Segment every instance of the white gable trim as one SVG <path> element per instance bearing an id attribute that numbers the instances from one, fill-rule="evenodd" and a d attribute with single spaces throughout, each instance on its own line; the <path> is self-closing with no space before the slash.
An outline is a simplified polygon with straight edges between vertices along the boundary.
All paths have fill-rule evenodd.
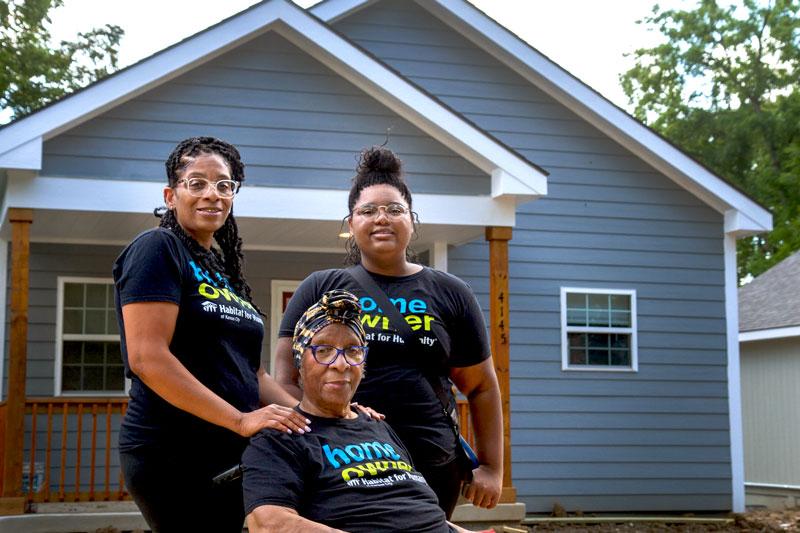
<path id="1" fill-rule="evenodd" d="M 491 195 L 495 198 L 514 198 L 519 202 L 525 201 L 536 198 L 538 195 L 537 191 L 528 184 L 523 181 L 516 178 L 502 169 L 498 168 L 492 171 L 491 176 Z"/>
<path id="2" fill-rule="evenodd" d="M 793 337 L 800 337 L 800 326 L 787 326 L 789 327 L 784 327 L 750 331 L 740 332 L 738 338 L 740 343 L 764 340 L 779 339 Z"/>
<path id="3" fill-rule="evenodd" d="M 330 24 L 341 18 L 348 16 L 354 12 L 363 9 L 378 0 L 324 0 L 311 7 L 308 11 L 322 20 Z"/>
<path id="4" fill-rule="evenodd" d="M 732 208 L 724 211 L 724 230 L 726 234 L 732 234 L 737 238 L 761 232 L 753 228 L 758 228 L 758 223 L 747 216 L 744 212 Z"/>
<path id="5" fill-rule="evenodd" d="M 36 137 L 0 155 L 0 168 L 27 170 L 37 170 L 41 169 L 42 152 L 42 137 Z"/>
<path id="6" fill-rule="evenodd" d="M 192 69 L 269 30 L 271 25 L 279 16 L 283 2 L 266 2 L 216 25 L 65 98 L 7 126 L 0 131 L 0 153 L 5 153 L 30 140 L 39 137 L 47 140 L 155 87 L 164 83 Z"/>
<path id="7" fill-rule="evenodd" d="M 286 0 L 270 0 L 241 13 L 162 52 L 0 130 L 0 155 L 34 139 L 48 139 L 223 53 L 269 30 L 274 30 L 393 110 L 488 174 L 501 170 L 531 196 L 545 195 L 547 191 L 546 173 L 494 139 L 332 30 L 327 25 Z M 31 159 L 24 168 L 41 168 L 41 150 L 38 163 Z"/>
<path id="8" fill-rule="evenodd" d="M 102 180 L 86 178 L 66 178 L 28 175 L 9 179 L 3 207 L 4 211 L 11 207 L 22 208 L 119 213 L 148 213 L 163 197 L 163 183 L 125 180 Z M 302 220 L 340 221 L 346 214 L 348 190 L 312 189 L 247 186 L 235 201 L 235 212 L 238 217 Z M 417 193 L 414 197 L 414 207 L 426 224 L 436 224 L 470 226 L 515 226 L 515 205 L 514 199 L 476 196 L 445 195 Z"/>
<path id="9" fill-rule="evenodd" d="M 547 189 L 546 174 L 526 161 L 515 152 L 505 147 L 419 89 L 404 78 L 376 61 L 350 42 L 333 33 L 326 25 L 298 10 L 295 17 L 284 19 L 285 25 L 276 26 L 277 32 L 313 56 L 339 75 L 353 82 L 368 94 L 411 122 L 437 140 L 463 157 L 488 174 L 501 170 L 534 196 L 546 195 Z"/>
<path id="10" fill-rule="evenodd" d="M 557 100 L 720 213 L 733 210 L 741 214 L 729 227 L 726 223 L 726 232 L 739 236 L 772 230 L 772 216 L 768 211 L 616 106 L 542 54 L 532 48 L 504 27 L 464 0 L 416 0 L 419 5 L 439 18 L 522 76 Z M 329 0 L 310 10 L 316 15 L 329 21 L 338 20 L 367 5 L 367 0 L 355 1 Z"/>
<path id="11" fill-rule="evenodd" d="M 772 216 L 768 211 L 701 165 L 563 69 L 467 2 L 460 0 L 430 0 L 419 4 L 428 9 L 540 88 L 573 111 L 721 213 L 731 209 L 742 212 L 754 224 L 747 227 L 738 227 L 736 231 L 762 232 L 772 230 Z"/>

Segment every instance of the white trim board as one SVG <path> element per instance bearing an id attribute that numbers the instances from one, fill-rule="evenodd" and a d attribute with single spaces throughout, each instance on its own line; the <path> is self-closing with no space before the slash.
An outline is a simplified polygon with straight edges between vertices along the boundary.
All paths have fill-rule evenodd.
<path id="1" fill-rule="evenodd" d="M 159 182 L 81 178 L 30 177 L 9 180 L 4 201 L 5 207 L 117 213 L 152 213 L 152 206 L 162 202 L 164 184 Z M 235 200 L 235 212 L 237 217 L 308 220 L 340 221 L 346 214 L 348 190 L 315 189 L 245 186 Z M 419 193 L 414 196 L 414 207 L 426 224 L 436 224 L 474 226 L 515 226 L 516 204 L 513 199 L 482 196 L 439 195 Z"/>
<path id="2" fill-rule="evenodd" d="M 793 337 L 800 337 L 800 326 L 790 326 L 788 327 L 775 328 L 760 330 L 739 332 L 738 339 L 740 343 Z"/>
<path id="3" fill-rule="evenodd" d="M 422 7 L 561 103 L 720 213 L 733 209 L 744 216 L 732 218 L 725 231 L 741 235 L 772 230 L 772 216 L 768 211 L 625 112 L 465 0 L 414 0 Z M 372 0 L 329 0 L 311 8 L 311 12 L 329 22 L 338 20 L 368 5 Z"/>
<path id="4" fill-rule="evenodd" d="M 513 196 L 521 192 L 521 201 L 547 194 L 547 173 L 502 144 L 454 112 L 317 19 L 287 0 L 268 0 L 226 20 L 122 71 L 96 83 L 0 130 L 0 161 L 5 160 L 19 168 L 36 169 L 41 167 L 41 152 L 27 148 L 27 143 L 46 140 L 218 56 L 247 41 L 272 30 L 284 37 L 449 148 L 491 176 L 498 170 L 503 188 L 492 192 L 494 196 Z"/>
<path id="5" fill-rule="evenodd" d="M 727 360 L 727 376 L 729 413 L 732 499 L 732 511 L 738 513 L 745 512 L 744 462 L 740 359 L 738 335 L 738 304 L 736 238 L 733 234 L 726 234 L 724 238 L 725 312 L 726 316 Z"/>

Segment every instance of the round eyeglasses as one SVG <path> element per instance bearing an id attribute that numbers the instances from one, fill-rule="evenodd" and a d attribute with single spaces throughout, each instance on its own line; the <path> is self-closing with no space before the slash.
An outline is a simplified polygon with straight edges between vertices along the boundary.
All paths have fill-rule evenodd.
<path id="1" fill-rule="evenodd" d="M 381 209 L 385 210 L 386 215 L 392 218 L 399 218 L 410 212 L 409 208 L 402 204 L 394 202 L 384 205 L 379 205 L 368 203 L 354 208 L 353 212 L 358 215 L 367 218 L 376 218 L 379 214 Z"/>
<path id="2" fill-rule="evenodd" d="M 330 345 L 309 345 L 314 359 L 320 364 L 329 366 L 335 363 L 339 356 L 343 356 L 346 362 L 351 366 L 358 366 L 364 363 L 366 359 L 368 348 L 367 346 L 348 346 L 344 348 L 340 348 Z"/>
<path id="3" fill-rule="evenodd" d="M 232 198 L 239 191 L 240 183 L 234 180 L 225 179 L 212 182 L 204 178 L 183 178 L 178 180 L 176 184 L 185 183 L 186 188 L 190 195 L 197 197 L 203 196 L 210 187 L 214 187 L 217 195 L 223 198 Z"/>

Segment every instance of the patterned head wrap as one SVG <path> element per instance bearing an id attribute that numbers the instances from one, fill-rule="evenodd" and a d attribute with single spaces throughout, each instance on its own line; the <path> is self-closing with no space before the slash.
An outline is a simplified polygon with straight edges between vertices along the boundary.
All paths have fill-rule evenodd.
<path id="1" fill-rule="evenodd" d="M 336 289 L 326 292 L 321 299 L 307 310 L 297 323 L 294 332 L 292 347 L 295 366 L 300 368 L 302 355 L 305 349 L 310 344 L 312 337 L 320 330 L 331 323 L 340 323 L 348 327 L 356 334 L 361 345 L 366 345 L 366 336 L 361 320 L 361 307 L 358 298 L 348 291 Z"/>

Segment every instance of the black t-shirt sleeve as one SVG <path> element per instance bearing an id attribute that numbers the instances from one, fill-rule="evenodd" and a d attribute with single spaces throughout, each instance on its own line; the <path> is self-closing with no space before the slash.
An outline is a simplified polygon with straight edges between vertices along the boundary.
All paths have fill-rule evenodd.
<path id="1" fill-rule="evenodd" d="M 467 284 L 458 278 L 453 279 L 456 293 L 455 303 L 457 307 L 453 316 L 453 327 L 449 328 L 451 332 L 451 346 L 448 364 L 452 367 L 465 367 L 478 364 L 490 357 L 491 354 L 485 320 L 479 304 L 474 294 Z"/>
<path id="2" fill-rule="evenodd" d="M 288 304 L 285 312 L 282 318 L 278 334 L 279 337 L 293 337 L 295 326 L 297 322 L 309 307 L 318 301 L 320 297 L 317 280 L 320 274 L 316 272 L 313 273 L 302 282 L 292 296 Z"/>
<path id="3" fill-rule="evenodd" d="M 291 508 L 299 511 L 304 488 L 304 478 L 302 470 L 309 460 L 303 455 L 292 439 L 301 437 L 284 434 L 269 429 L 252 438 L 242 457 L 243 473 L 243 492 L 245 513 L 248 514 L 258 507 L 264 505 L 274 505 Z"/>
<path id="4" fill-rule="evenodd" d="M 127 249 L 125 255 L 116 266 L 114 275 L 119 291 L 120 305 L 136 302 L 146 302 L 165 301 L 179 304 L 181 299 L 181 274 L 180 255 L 176 243 L 163 231 L 156 230 L 145 233 L 135 240 Z"/>

